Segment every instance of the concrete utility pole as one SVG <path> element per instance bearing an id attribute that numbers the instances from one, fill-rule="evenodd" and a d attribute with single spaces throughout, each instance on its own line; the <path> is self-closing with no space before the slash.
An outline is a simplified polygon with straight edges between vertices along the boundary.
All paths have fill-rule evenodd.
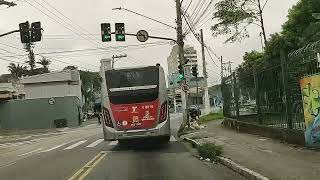
<path id="1" fill-rule="evenodd" d="M 127 57 L 126 53 L 125 55 L 113 55 L 112 58 L 112 62 L 111 66 L 112 64 L 112 69 L 114 69 L 114 67 L 115 59 L 119 59 L 122 58 Z"/>
<path id="2" fill-rule="evenodd" d="M 0 6 L 3 5 L 7 5 L 8 7 L 12 7 L 17 5 L 17 4 L 13 2 L 9 2 L 4 0 L 0 0 Z"/>
<path id="3" fill-rule="evenodd" d="M 205 45 L 203 35 L 203 31 L 201 28 L 200 33 L 200 35 L 202 55 L 203 67 L 204 83 L 204 99 L 203 103 L 204 101 L 205 114 L 209 114 L 210 112 L 210 104 L 209 100 L 210 101 L 209 97 L 208 88 L 207 77 L 208 79 L 206 67 L 205 54 Z"/>
<path id="4" fill-rule="evenodd" d="M 176 18 L 177 27 L 176 32 L 177 30 L 177 40 L 179 56 L 179 64 L 182 65 L 183 65 L 183 69 L 185 69 L 184 65 L 185 61 L 184 52 L 184 42 L 183 38 L 184 38 L 183 34 L 182 25 L 182 19 L 181 4 L 180 0 L 175 0 L 176 2 L 176 8 L 177 20 Z M 183 110 L 184 110 L 183 121 L 186 122 L 189 127 L 190 127 L 190 122 L 188 117 L 187 100 L 188 97 L 186 92 L 183 89 L 181 92 L 181 98 Z M 182 87 L 186 85 L 186 80 L 184 79 L 181 83 Z"/>
<path id="5" fill-rule="evenodd" d="M 182 19 L 181 4 L 180 0 L 176 0 L 176 6 L 177 20 L 176 18 L 177 27 L 176 32 L 177 30 L 177 40 L 178 48 L 179 60 L 179 64 L 184 64 L 185 61 L 184 56 L 184 43 L 183 36 L 182 23 Z M 182 105 L 184 110 L 188 109 L 187 108 L 187 97 L 185 92 L 183 90 L 181 94 Z M 185 85 L 185 80 L 183 80 L 182 85 Z"/>

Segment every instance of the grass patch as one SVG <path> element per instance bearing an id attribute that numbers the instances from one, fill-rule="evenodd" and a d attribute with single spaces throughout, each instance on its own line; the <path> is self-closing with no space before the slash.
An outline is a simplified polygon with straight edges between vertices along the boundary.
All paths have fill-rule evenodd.
<path id="1" fill-rule="evenodd" d="M 223 119 L 224 117 L 223 112 L 221 111 L 217 113 L 211 113 L 207 115 L 200 117 L 199 122 L 201 124 L 207 123 L 211 121 L 216 120 Z"/>
<path id="2" fill-rule="evenodd" d="M 219 157 L 222 153 L 222 146 L 220 146 L 210 143 L 206 143 L 198 147 L 198 149 L 199 155 L 205 159 L 208 158 L 212 160 L 216 160 L 218 155 Z"/>

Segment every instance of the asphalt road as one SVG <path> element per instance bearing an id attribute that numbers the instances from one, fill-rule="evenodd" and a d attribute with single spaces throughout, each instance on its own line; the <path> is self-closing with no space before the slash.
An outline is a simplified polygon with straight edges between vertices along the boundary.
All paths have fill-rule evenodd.
<path id="1" fill-rule="evenodd" d="M 57 136 L 40 139 L 36 141 L 18 145 L 12 144 L 12 146 L 0 147 L 0 180 L 59 180 L 68 179 L 113 180 L 195 180 L 207 180 L 211 179 L 224 180 L 240 180 L 244 178 L 221 165 L 201 161 L 192 156 L 183 143 L 177 141 L 176 133 L 181 122 L 181 114 L 172 114 L 171 119 L 172 135 L 169 145 L 162 145 L 152 142 L 137 142 L 129 144 L 126 146 L 120 146 L 117 141 L 109 142 L 103 141 L 102 128 L 95 124 L 89 125 L 85 127 L 69 130 Z"/>

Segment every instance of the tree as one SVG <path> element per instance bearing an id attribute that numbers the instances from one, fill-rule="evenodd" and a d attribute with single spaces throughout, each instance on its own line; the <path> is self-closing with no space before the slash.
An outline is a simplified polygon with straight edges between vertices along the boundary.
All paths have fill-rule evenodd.
<path id="1" fill-rule="evenodd" d="M 33 52 L 33 48 L 32 43 L 26 43 L 25 45 L 25 49 L 29 54 L 28 56 L 29 60 L 25 62 L 29 64 L 30 68 L 30 75 L 34 75 L 34 69 L 36 68 L 36 64 L 35 57 Z"/>
<path id="2" fill-rule="evenodd" d="M 19 64 L 10 63 L 8 67 L 8 68 L 10 72 L 15 78 L 19 78 L 23 76 L 22 75 L 26 74 L 27 69 L 26 67 Z"/>
<path id="3" fill-rule="evenodd" d="M 44 73 L 48 73 L 49 71 L 48 67 L 51 63 L 52 62 L 45 57 L 43 55 L 41 60 L 37 62 L 38 64 L 42 65 L 42 68 Z"/>
<path id="4" fill-rule="evenodd" d="M 283 26 L 282 34 L 284 35 L 285 39 L 289 42 L 292 47 L 296 49 L 318 40 L 320 39 L 320 21 L 314 18 L 313 14 L 320 12 L 320 4 L 319 0 L 300 0 L 289 12 L 288 16 L 288 20 Z"/>
<path id="5" fill-rule="evenodd" d="M 231 34 L 231 37 L 227 38 L 226 42 L 231 42 L 240 41 L 244 38 L 248 38 L 249 36 L 247 29 L 248 26 L 254 24 L 259 26 L 263 35 L 265 45 L 267 44 L 267 40 L 266 33 L 264 25 L 263 12 L 265 6 L 268 0 L 219 0 L 215 5 L 216 10 L 213 14 L 213 20 L 219 21 L 211 27 L 212 32 L 214 37 L 215 36 Z"/>
<path id="6" fill-rule="evenodd" d="M 82 83 L 82 92 L 85 98 L 86 103 L 94 102 L 95 100 L 95 94 L 100 94 L 101 89 L 101 85 L 100 76 L 98 72 L 82 71 L 80 71 L 80 76 Z"/>
<path id="7" fill-rule="evenodd" d="M 72 65 L 68 66 L 66 66 L 66 67 L 62 69 L 64 70 L 77 70 L 77 67 L 75 66 L 70 66 Z"/>

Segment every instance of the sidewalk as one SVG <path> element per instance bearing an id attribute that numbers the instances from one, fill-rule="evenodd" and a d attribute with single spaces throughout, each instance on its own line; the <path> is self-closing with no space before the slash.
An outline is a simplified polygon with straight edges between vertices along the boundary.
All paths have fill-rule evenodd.
<path id="1" fill-rule="evenodd" d="M 267 138 L 249 134 L 238 133 L 237 131 L 224 128 L 221 124 L 222 121 L 214 121 L 207 124 L 205 129 L 199 132 L 186 135 L 189 137 L 199 142 L 212 142 L 223 146 L 223 156 L 231 159 L 235 162 L 267 177 L 273 180 L 316 180 L 320 179 L 320 151 L 314 151 L 301 147 L 296 147 L 292 145 L 282 143 L 278 141 Z"/>

